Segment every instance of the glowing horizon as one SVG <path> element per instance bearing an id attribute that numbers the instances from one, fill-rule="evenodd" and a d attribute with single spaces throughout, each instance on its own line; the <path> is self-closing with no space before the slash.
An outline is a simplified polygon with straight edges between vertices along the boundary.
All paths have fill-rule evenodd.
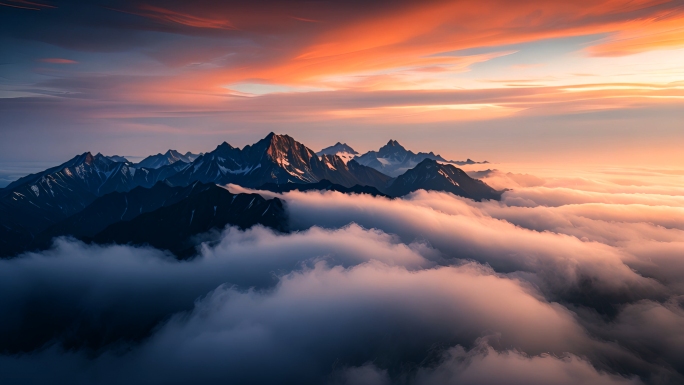
<path id="1" fill-rule="evenodd" d="M 184 151 L 206 151 L 224 140 L 236 145 L 251 143 L 271 131 L 287 133 L 316 150 L 340 140 L 362 150 L 374 149 L 391 138 L 405 142 L 408 148 L 436 151 L 450 158 L 477 158 L 504 162 L 565 161 L 641 165 L 684 166 L 684 155 L 678 149 L 684 141 L 680 123 L 684 118 L 684 7 L 680 1 L 652 0 L 619 0 L 556 2 L 483 0 L 478 2 L 458 1 L 343 3 L 270 2 L 248 5 L 235 2 L 97 2 L 85 5 L 64 1 L 35 2 L 6 1 L 0 7 L 3 24 L 0 41 L 4 59 L 0 71 L 0 122 L 4 137 L 0 161 L 22 161 L 30 158 L 22 148 L 36 148 L 42 160 L 58 161 L 85 150 L 141 156 L 174 148 Z"/>

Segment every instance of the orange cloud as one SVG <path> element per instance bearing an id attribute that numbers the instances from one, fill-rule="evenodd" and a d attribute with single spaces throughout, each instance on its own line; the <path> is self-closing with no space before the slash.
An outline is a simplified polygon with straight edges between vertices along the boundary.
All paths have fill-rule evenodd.
<path id="1" fill-rule="evenodd" d="M 239 46 L 223 46 L 219 49 L 196 47 L 171 53 L 177 59 L 163 58 L 164 62 L 183 63 L 207 63 L 231 53 L 231 60 L 183 75 L 184 79 L 174 80 L 200 92 L 215 92 L 232 83 L 255 79 L 261 82 L 288 85 L 355 87 L 364 84 L 389 89 L 405 87 L 420 88 L 421 83 L 414 74 L 422 68 L 452 72 L 466 71 L 471 64 L 490 59 L 444 53 L 474 48 L 491 47 L 530 42 L 544 39 L 601 34 L 609 36 L 588 49 L 592 56 L 613 56 L 680 46 L 684 10 L 669 0 L 579 0 L 564 2 L 525 0 L 513 2 L 503 0 L 441 1 L 392 2 L 392 6 L 376 6 L 360 11 L 351 7 L 328 3 L 315 4 L 294 2 L 269 4 L 268 9 L 251 4 L 236 6 L 229 3 L 213 3 L 199 2 L 192 9 L 146 4 L 131 13 L 166 23 L 216 31 L 223 37 L 244 37 L 252 43 Z M 348 85 L 336 81 L 347 76 Z"/>
<path id="2" fill-rule="evenodd" d="M 589 49 L 592 55 L 612 56 L 675 46 L 684 10 L 664 0 L 581 0 L 562 2 L 481 0 L 474 1 L 451 1 L 397 2 L 396 6 L 372 8 L 363 12 L 349 8 L 342 12 L 337 4 L 324 3 L 310 12 L 294 5 L 288 10 L 276 4 L 267 11 L 250 4 L 232 9 L 229 3 L 217 3 L 214 8 L 197 6 L 192 13 L 150 5 L 139 6 L 136 14 L 164 22 L 204 29 L 201 34 L 213 33 L 226 38 L 226 44 L 191 47 L 170 52 L 184 62 L 207 64 L 194 66 L 176 65 L 169 73 L 112 80 L 108 89 L 95 85 L 69 90 L 68 96 L 98 93 L 94 100 L 141 106 L 134 114 L 176 114 L 231 113 L 245 118 L 278 121 L 348 119 L 378 122 L 434 121 L 491 119 L 515 115 L 560 114 L 681 103 L 684 98 L 684 88 L 672 81 L 683 80 L 681 72 L 667 77 L 638 79 L 603 73 L 591 79 L 554 80 L 553 66 L 522 65 L 512 69 L 533 71 L 499 79 L 477 79 L 474 87 L 462 86 L 456 81 L 445 82 L 444 77 L 467 72 L 475 65 L 513 52 L 498 47 L 543 39 L 602 33 L 608 36 Z M 237 83 L 283 85 L 293 89 L 325 89 L 329 92 L 308 92 L 240 98 L 229 86 Z M 487 47 L 491 53 L 465 54 L 458 50 Z M 300 22 L 290 15 L 300 15 L 318 23 Z M 71 63 L 66 59 L 44 59 L 50 63 Z M 244 38 L 239 45 L 231 45 L 231 37 Z M 607 65 L 597 68 L 581 67 L 582 71 L 604 70 Z M 179 33 L 198 33 L 184 27 Z M 608 60 L 586 56 L 586 60 Z M 230 14 L 234 23 L 223 16 Z M 568 68 L 568 75 L 578 68 Z"/>
<path id="3" fill-rule="evenodd" d="M 624 55 L 637 52 L 680 46 L 684 16 L 684 9 L 670 6 L 668 0 L 581 0 L 569 2 L 541 2 L 537 0 L 522 0 L 514 3 L 500 0 L 475 1 L 432 1 L 397 5 L 380 13 L 359 14 L 342 20 L 323 23 L 310 35 L 298 37 L 294 31 L 284 32 L 282 38 L 290 43 L 274 47 L 280 54 L 271 58 L 265 58 L 246 66 L 212 74 L 217 82 L 228 82 L 238 78 L 256 78 L 280 84 L 316 82 L 328 77 L 376 71 L 387 71 L 412 67 L 459 66 L 465 59 L 440 53 L 482 47 L 491 47 L 528 42 L 545 39 L 597 34 L 609 34 L 608 38 L 592 49 L 592 54 Z M 258 33 L 253 28 L 260 24 L 245 23 L 238 29 Z M 291 40 L 287 40 L 288 33 L 294 33 Z"/>
<path id="4" fill-rule="evenodd" d="M 674 12 L 667 12 L 660 15 L 655 15 L 646 19 L 636 20 L 625 23 L 625 28 L 609 37 L 604 43 L 589 48 L 590 53 L 597 56 L 621 56 L 639 53 L 657 49 L 675 49 L 684 47 L 684 12 L 680 13 Z"/>

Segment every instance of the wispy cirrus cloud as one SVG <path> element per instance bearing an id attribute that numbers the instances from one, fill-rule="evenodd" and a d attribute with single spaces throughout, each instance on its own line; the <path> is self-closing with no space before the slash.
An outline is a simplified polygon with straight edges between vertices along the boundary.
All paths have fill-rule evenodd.
<path id="1" fill-rule="evenodd" d="M 44 8 L 56 8 L 58 7 L 47 4 L 34 2 L 23 0 L 5 0 L 2 2 L 0 2 L 0 6 L 3 6 L 23 9 L 34 10 L 40 10 Z"/>
<path id="2" fill-rule="evenodd" d="M 76 64 L 79 62 L 70 59 L 58 58 L 42 58 L 44 59 L 39 59 L 40 62 L 42 62 L 54 64 Z"/>
<path id="3" fill-rule="evenodd" d="M 139 4 L 136 10 L 126 10 L 112 9 L 117 11 L 129 13 L 158 21 L 197 28 L 217 29 L 224 30 L 233 30 L 237 28 L 227 19 L 223 18 L 208 17 L 201 16 L 187 12 L 176 11 L 158 6 L 147 4 Z"/>

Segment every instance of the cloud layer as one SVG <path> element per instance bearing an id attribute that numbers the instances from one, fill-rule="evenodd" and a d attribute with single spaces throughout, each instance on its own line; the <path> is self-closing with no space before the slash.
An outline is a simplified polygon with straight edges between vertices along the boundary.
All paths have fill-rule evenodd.
<path id="1" fill-rule="evenodd" d="M 51 250 L 0 262 L 0 312 L 7 315 L 0 322 L 0 380 L 40 383 L 57 378 L 69 383 L 265 383 L 434 384 L 438 383 L 493 384 L 503 382 L 517 384 L 675 384 L 684 380 L 684 264 L 681 260 L 684 243 L 676 201 L 663 200 L 660 186 L 656 204 L 602 203 L 603 195 L 589 195 L 595 201 L 579 204 L 571 195 L 551 201 L 535 187 L 516 187 L 508 197 L 526 195 L 527 206 L 498 202 L 474 202 L 447 194 L 419 191 L 401 200 L 348 195 L 331 192 L 292 192 L 283 194 L 295 233 L 277 234 L 260 226 L 244 232 L 231 228 L 203 236 L 198 258 L 180 262 L 158 250 L 125 246 L 91 246 L 67 239 L 58 239 Z M 546 189 L 588 193 L 558 179 L 541 178 Z M 607 179 L 587 179 L 608 186 Z M 672 207 L 675 216 L 663 208 Z"/>

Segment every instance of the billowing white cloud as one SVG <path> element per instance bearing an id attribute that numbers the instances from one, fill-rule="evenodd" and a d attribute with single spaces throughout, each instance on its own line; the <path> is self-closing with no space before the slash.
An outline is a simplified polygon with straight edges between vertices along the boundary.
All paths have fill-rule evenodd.
<path id="1" fill-rule="evenodd" d="M 660 194 L 623 192 L 613 184 L 609 193 L 572 187 L 546 178 L 542 188 L 527 175 L 509 195 L 530 201 L 524 205 L 501 202 L 474 202 L 444 193 L 420 191 L 398 200 L 332 192 L 283 193 L 293 232 L 281 235 L 259 226 L 243 232 L 233 228 L 203 235 L 198 257 L 184 262 L 154 249 L 123 246 L 93 246 L 67 239 L 58 240 L 52 250 L 0 262 L 0 330 L 0 380 L 42 383 L 58 377 L 72 383 L 202 383 L 463 384 L 676 384 L 684 381 L 684 305 L 684 238 L 679 197 Z"/>
<path id="2" fill-rule="evenodd" d="M 539 286 L 550 298 L 569 296 L 569 292 L 579 295 L 597 292 L 614 298 L 623 297 L 627 299 L 648 298 L 663 294 L 664 288 L 659 282 L 639 275 L 623 262 L 626 256 L 622 250 L 597 242 L 585 242 L 575 237 L 551 232 L 526 229 L 492 217 L 482 210 L 465 203 L 463 199 L 441 193 L 419 191 L 403 199 L 388 199 L 365 196 L 350 196 L 335 192 L 315 192 L 303 193 L 294 191 L 284 195 L 294 229 L 303 229 L 314 225 L 335 228 L 354 222 L 368 228 L 377 228 L 389 233 L 396 234 L 405 242 L 424 241 L 441 252 L 445 259 L 468 259 L 491 265 L 497 271 L 517 274 Z"/>
<path id="3" fill-rule="evenodd" d="M 474 349 L 467 351 L 461 347 L 450 348 L 444 355 L 445 361 L 435 368 L 420 369 L 415 382 L 422 385 L 446 385 L 450 384 L 469 385 L 493 385 L 500 384 L 523 385 L 567 385 L 584 384 L 591 385 L 632 384 L 643 384 L 635 375 L 629 378 L 597 371 L 589 362 L 571 354 L 557 356 L 546 354 L 531 357 L 515 350 L 500 352 L 496 351 L 484 341 L 480 341 Z"/>

